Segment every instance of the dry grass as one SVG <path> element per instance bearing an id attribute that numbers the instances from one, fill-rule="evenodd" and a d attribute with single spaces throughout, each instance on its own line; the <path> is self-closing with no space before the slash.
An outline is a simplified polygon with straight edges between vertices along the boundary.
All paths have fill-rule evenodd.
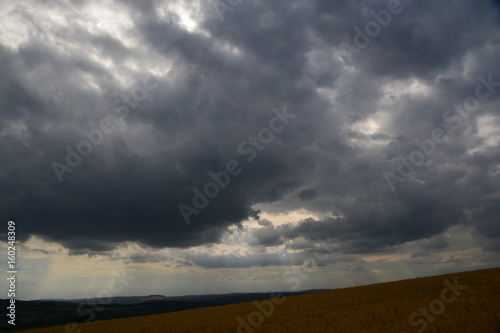
<path id="1" fill-rule="evenodd" d="M 288 297 L 283 304 L 275 306 L 274 311 L 268 318 L 264 317 L 261 325 L 251 329 L 255 332 L 292 333 L 294 332 L 381 333 L 417 332 L 423 325 L 413 326 L 409 324 L 409 316 L 421 308 L 428 308 L 431 301 L 440 297 L 442 290 L 447 286 L 442 282 L 446 279 L 453 283 L 456 276 L 460 285 L 467 285 L 467 289 L 451 303 L 445 305 L 445 309 L 440 315 L 431 315 L 436 318 L 421 332 L 436 333 L 500 333 L 500 268 L 408 280 Z M 91 333 L 114 332 L 126 333 L 131 332 L 156 333 L 212 332 L 217 333 L 238 332 L 238 316 L 247 319 L 250 314 L 258 310 L 252 302 L 232 305 L 198 309 L 165 314 L 80 324 L 77 329 L 69 332 Z M 65 332 L 64 326 L 25 331 L 36 333 L 48 333 Z M 451 297 L 452 293 L 448 292 L 446 297 Z M 243 329 L 245 333 L 250 331 Z"/>

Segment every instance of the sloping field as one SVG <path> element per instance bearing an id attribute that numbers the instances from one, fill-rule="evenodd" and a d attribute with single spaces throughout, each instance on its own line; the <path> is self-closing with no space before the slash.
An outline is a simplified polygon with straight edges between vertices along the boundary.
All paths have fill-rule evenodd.
<path id="1" fill-rule="evenodd" d="M 65 330 L 64 326 L 24 331 L 38 333 L 75 332 L 90 333 L 118 332 L 123 333 L 132 332 L 157 333 L 212 332 L 216 333 L 235 332 L 263 332 L 284 333 L 303 332 L 396 333 L 406 332 L 453 333 L 500 333 L 500 268 L 459 273 L 336 290 L 248 303 L 191 310 L 173 313 L 81 324 Z"/>

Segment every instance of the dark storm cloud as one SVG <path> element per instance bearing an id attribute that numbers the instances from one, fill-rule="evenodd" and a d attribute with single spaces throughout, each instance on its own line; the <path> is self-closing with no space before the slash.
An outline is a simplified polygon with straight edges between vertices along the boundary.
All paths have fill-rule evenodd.
<path id="1" fill-rule="evenodd" d="M 226 228 L 258 213 L 251 209 L 254 204 L 275 203 L 279 211 L 302 208 L 339 217 L 320 220 L 308 219 L 293 227 L 274 228 L 268 225 L 255 232 L 252 245 L 272 246 L 301 237 L 310 241 L 328 234 L 340 241 L 346 253 L 368 252 L 435 235 L 458 223 L 469 224 L 494 243 L 498 236 L 499 144 L 471 153 L 467 152 L 481 144 L 477 118 L 486 115 L 498 117 L 500 88 L 455 131 L 448 131 L 449 140 L 393 194 L 382 173 L 393 168 L 397 155 L 406 156 L 416 148 L 413 141 L 427 139 L 435 127 L 443 127 L 443 112 L 474 92 L 479 74 L 500 81 L 498 31 L 499 13 L 490 2 L 456 1 L 452 4 L 429 1 L 401 2 L 406 8 L 347 66 L 338 55 L 340 42 L 353 43 L 355 26 L 363 27 L 372 18 L 368 11 L 386 9 L 387 1 L 315 1 L 244 2 L 220 19 L 210 3 L 202 3 L 198 25 L 205 33 L 185 31 L 177 14 L 161 18 L 155 9 L 159 2 L 116 1 L 115 9 L 131 14 L 133 24 L 120 26 L 132 42 L 86 28 L 84 20 L 78 21 L 73 6 L 61 7 L 62 16 L 75 17 L 75 25 L 43 31 L 46 38 L 30 40 L 16 50 L 0 44 L 1 69 L 0 170 L 0 211 L 23 226 L 22 240 L 33 234 L 62 243 L 75 254 L 109 251 L 122 241 L 135 241 L 151 247 L 187 247 L 218 242 Z M 201 188 L 211 180 L 207 173 L 221 171 L 231 159 L 240 161 L 243 171 L 186 226 L 177 207 L 181 202 L 192 205 L 193 188 Z M 64 163 L 67 145 L 74 147 L 85 138 L 81 131 L 99 128 L 99 120 L 110 116 L 121 128 L 108 136 L 60 183 L 50 165 L 54 160 Z M 285 106 L 296 118 L 249 164 L 237 149 L 240 143 L 269 125 L 273 109 Z M 148 75 L 159 85 L 124 119 L 112 113 L 109 106 Z M 250 265 L 277 265 L 279 260 L 271 255 L 238 263 L 239 258 L 190 258 L 194 264 L 205 267 L 242 267 Z M 384 85 L 400 82 L 400 91 L 413 78 L 428 86 L 426 94 L 401 94 L 396 97 L 384 90 Z M 363 133 L 354 127 L 373 117 L 382 106 L 389 115 L 385 128 L 370 134 Z M 84 15 L 92 2 L 78 2 L 78 10 Z M 324 89 L 333 89 L 335 95 L 328 96 Z"/>

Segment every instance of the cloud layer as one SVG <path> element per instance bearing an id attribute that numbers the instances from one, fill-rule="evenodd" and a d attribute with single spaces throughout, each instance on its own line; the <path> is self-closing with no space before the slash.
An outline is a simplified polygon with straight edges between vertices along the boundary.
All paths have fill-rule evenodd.
<path id="1" fill-rule="evenodd" d="M 499 121 L 500 91 L 500 12 L 493 1 L 471 2 L 401 1 L 402 10 L 347 63 L 340 44 L 354 45 L 358 27 L 363 31 L 374 15 L 387 8 L 388 1 L 294 1 L 246 1 L 222 13 L 211 2 L 113 1 L 87 1 L 65 2 L 38 10 L 22 2 L 7 8 L 11 22 L 2 24 L 0 95 L 0 210 L 5 218 L 18 221 L 20 240 L 34 235 L 60 243 L 76 254 L 110 251 L 126 240 L 154 248 L 173 247 L 185 248 L 218 243 L 229 227 L 258 216 L 261 205 L 274 214 L 303 208 L 313 217 L 281 226 L 264 223 L 247 238 L 250 246 L 269 247 L 300 239 L 307 243 L 329 234 L 348 253 L 370 253 L 439 234 L 456 224 L 471 228 L 487 250 L 499 251 L 500 179 Z M 194 189 L 202 189 L 234 159 L 243 170 L 186 224 L 178 207 L 182 203 L 193 207 Z M 442 129 L 448 138 L 392 191 L 386 179 L 386 172 L 397 174 L 401 161 L 419 148 L 415 141 L 431 138 L 436 127 Z M 476 93 L 480 78 L 494 82 L 480 91 L 489 94 L 473 112 L 461 113 L 453 107 Z M 201 267 L 242 267 L 248 264 L 236 258 L 196 256 L 188 259 Z M 275 112 L 285 108 L 294 118 L 266 144 L 261 144 Z M 261 266 L 279 264 L 279 258 L 273 253 L 247 259 Z M 243 141 L 251 148 L 252 137 L 258 140 L 252 161 L 238 148 Z M 428 245 L 430 249 L 445 245 L 439 240 Z M 73 155 L 67 160 L 70 151 L 78 152 L 82 161 Z M 52 162 L 59 163 L 59 179 Z"/>

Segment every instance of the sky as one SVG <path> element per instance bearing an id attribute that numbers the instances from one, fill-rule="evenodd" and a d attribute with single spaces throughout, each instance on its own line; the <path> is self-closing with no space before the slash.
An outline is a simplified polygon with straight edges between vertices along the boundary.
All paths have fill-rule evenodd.
<path id="1" fill-rule="evenodd" d="M 95 297 L 119 274 L 126 283 L 114 296 L 161 294 L 166 295 L 285 291 L 337 288 L 500 266 L 500 5 L 498 1 L 367 0 L 363 1 L 291 0 L 171 0 L 88 0 L 0 1 L 0 173 L 1 251 L 7 256 L 7 221 L 16 222 L 18 299 L 74 298 Z M 8 287 L 5 279 L 0 282 L 3 291 Z"/>

